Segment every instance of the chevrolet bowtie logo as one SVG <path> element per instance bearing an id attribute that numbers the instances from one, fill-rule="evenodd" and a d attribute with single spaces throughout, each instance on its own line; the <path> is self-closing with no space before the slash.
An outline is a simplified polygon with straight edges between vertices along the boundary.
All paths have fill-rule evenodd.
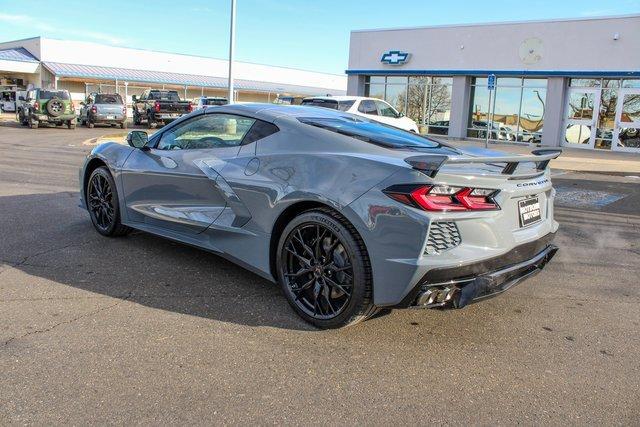
<path id="1" fill-rule="evenodd" d="M 399 65 L 405 63 L 409 57 L 409 53 L 402 52 L 397 50 L 392 51 L 384 52 L 381 58 L 381 62 L 383 62 L 392 65 Z"/>

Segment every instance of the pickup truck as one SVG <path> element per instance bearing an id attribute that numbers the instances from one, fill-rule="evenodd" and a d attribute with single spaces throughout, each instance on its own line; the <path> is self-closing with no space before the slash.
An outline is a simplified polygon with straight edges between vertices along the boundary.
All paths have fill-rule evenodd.
<path id="1" fill-rule="evenodd" d="M 181 101 L 177 91 L 171 90 L 159 90 L 151 89 L 145 91 L 139 98 L 135 95 L 132 97 L 133 117 L 134 124 L 139 125 L 145 120 L 149 129 L 154 128 L 161 124 L 171 121 L 191 112 L 193 108 L 190 101 Z"/>

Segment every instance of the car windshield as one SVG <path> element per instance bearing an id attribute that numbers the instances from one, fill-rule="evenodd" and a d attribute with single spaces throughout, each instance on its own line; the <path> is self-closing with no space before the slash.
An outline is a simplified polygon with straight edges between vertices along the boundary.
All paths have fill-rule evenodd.
<path id="1" fill-rule="evenodd" d="M 308 106 L 314 106 L 328 108 L 343 111 L 347 111 L 353 105 L 355 101 L 351 100 L 343 101 L 339 101 L 331 99 L 309 99 L 303 100 L 301 105 Z"/>
<path id="2" fill-rule="evenodd" d="M 95 103 L 98 104 L 123 104 L 122 98 L 121 98 L 119 94 L 97 94 L 95 98 Z"/>
<path id="3" fill-rule="evenodd" d="M 423 137 L 417 134 L 377 122 L 365 119 L 344 116 L 340 118 L 323 118 L 305 117 L 297 118 L 300 122 L 354 138 L 366 142 L 371 143 L 389 148 L 399 149 L 408 148 L 412 149 L 429 148 L 439 148 L 445 145 L 437 141 Z"/>
<path id="4" fill-rule="evenodd" d="M 63 90 L 59 91 L 40 90 L 39 95 L 39 99 L 51 99 L 55 97 L 56 98 L 64 100 L 69 100 L 70 98 L 69 94 L 68 92 Z"/>
<path id="5" fill-rule="evenodd" d="M 177 92 L 175 91 L 153 91 L 149 93 L 149 99 L 152 100 L 159 100 L 178 101 L 180 100 Z"/>

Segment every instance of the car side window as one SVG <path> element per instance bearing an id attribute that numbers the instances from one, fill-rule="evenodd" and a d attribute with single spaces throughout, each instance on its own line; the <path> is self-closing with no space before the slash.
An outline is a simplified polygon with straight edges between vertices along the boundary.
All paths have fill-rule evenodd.
<path id="1" fill-rule="evenodd" d="M 372 100 L 363 100 L 358 107 L 358 111 L 365 114 L 373 115 L 377 115 L 378 113 L 377 108 L 375 104 Z"/>
<path id="2" fill-rule="evenodd" d="M 192 149 L 211 149 L 238 146 L 242 143 L 244 137 L 249 131 L 256 120 L 251 118 L 227 114 L 205 114 L 181 123 L 166 131 L 162 134 L 156 148 L 161 150 Z"/>
<path id="3" fill-rule="evenodd" d="M 248 144 L 267 137 L 279 131 L 278 127 L 271 123 L 265 122 L 257 119 L 249 131 L 245 136 L 241 144 Z"/>
<path id="4" fill-rule="evenodd" d="M 398 117 L 398 113 L 388 104 L 386 102 L 380 101 L 374 101 L 376 104 L 378 108 L 378 113 L 380 116 L 396 118 Z"/>

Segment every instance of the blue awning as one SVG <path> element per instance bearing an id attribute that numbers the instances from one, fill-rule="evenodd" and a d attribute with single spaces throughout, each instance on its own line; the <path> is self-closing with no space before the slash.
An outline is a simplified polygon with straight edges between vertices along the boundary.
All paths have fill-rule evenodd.
<path id="1" fill-rule="evenodd" d="M 0 50 L 0 60 L 16 61 L 23 62 L 40 62 L 28 51 L 22 47 L 13 48 L 5 49 Z"/>
<path id="2" fill-rule="evenodd" d="M 55 75 L 61 77 L 91 78 L 103 80 L 112 80 L 143 83 L 166 84 L 212 88 L 227 88 L 227 78 L 221 77 L 165 72 L 122 68 L 84 65 L 49 62 L 43 62 L 43 65 Z M 249 80 L 236 79 L 234 83 L 237 89 L 263 92 L 307 94 L 312 95 L 324 94 L 343 95 L 345 91 L 314 87 Z"/>

